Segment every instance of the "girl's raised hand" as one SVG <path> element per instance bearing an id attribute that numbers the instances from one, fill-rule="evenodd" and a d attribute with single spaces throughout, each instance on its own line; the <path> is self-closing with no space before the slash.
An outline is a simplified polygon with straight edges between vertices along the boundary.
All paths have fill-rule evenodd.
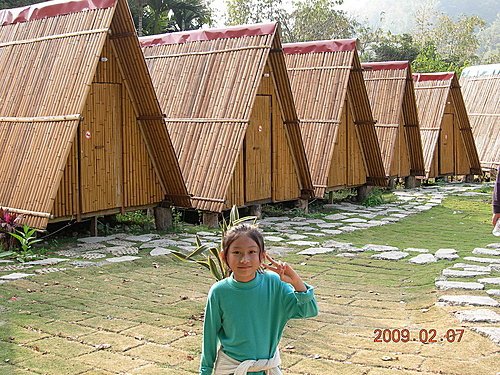
<path id="1" fill-rule="evenodd" d="M 273 272 L 277 273 L 282 281 L 290 284 L 294 287 L 296 291 L 303 292 L 307 290 L 307 289 L 302 280 L 295 270 L 291 266 L 284 262 L 276 261 L 270 256 L 266 253 L 265 257 L 272 264 L 270 265 L 263 263 L 263 267 Z"/>

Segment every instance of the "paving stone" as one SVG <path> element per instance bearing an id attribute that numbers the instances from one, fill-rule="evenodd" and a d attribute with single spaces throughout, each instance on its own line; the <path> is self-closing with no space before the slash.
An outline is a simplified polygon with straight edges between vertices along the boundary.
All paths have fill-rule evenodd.
<path id="1" fill-rule="evenodd" d="M 483 248 L 475 248 L 472 252 L 473 254 L 478 255 L 499 256 L 500 256 L 500 250 L 491 249 Z"/>
<path id="2" fill-rule="evenodd" d="M 358 218 L 349 218 L 347 219 L 340 220 L 343 222 L 346 223 L 365 223 L 369 220 Z"/>
<path id="3" fill-rule="evenodd" d="M 0 272 L 8 272 L 20 270 L 26 269 L 33 268 L 33 266 L 17 265 L 8 265 L 6 266 L 0 266 Z"/>
<path id="4" fill-rule="evenodd" d="M 396 214 L 391 214 L 392 217 L 395 217 L 401 219 L 406 217 L 410 215 L 407 213 L 394 213 Z"/>
<path id="5" fill-rule="evenodd" d="M 454 249 L 438 249 L 435 254 L 435 257 L 438 259 L 453 260 L 459 258 L 459 257 L 456 250 Z"/>
<path id="6" fill-rule="evenodd" d="M 295 251 L 295 249 L 289 247 L 275 246 L 268 246 L 270 247 L 266 247 L 266 252 L 271 255 L 273 256 L 275 255 L 279 256 L 283 256 L 293 251 Z"/>
<path id="7" fill-rule="evenodd" d="M 443 270 L 442 275 L 448 277 L 474 277 L 479 276 L 486 275 L 488 274 L 484 272 L 460 270 L 449 269 L 449 268 Z"/>
<path id="8" fill-rule="evenodd" d="M 105 247 L 107 246 L 103 243 L 79 243 L 77 249 L 80 251 L 93 250 L 97 250 Z"/>
<path id="9" fill-rule="evenodd" d="M 157 247 L 150 251 L 150 256 L 156 256 L 167 255 L 171 253 L 171 250 L 165 248 L 159 247 Z"/>
<path id="10" fill-rule="evenodd" d="M 424 253 L 428 253 L 429 251 L 428 249 L 420 248 L 413 248 L 412 247 L 404 249 L 404 251 L 413 252 Z"/>
<path id="11" fill-rule="evenodd" d="M 432 254 L 420 254 L 408 260 L 409 263 L 420 264 L 425 264 L 432 263 L 437 261 L 436 257 Z"/>
<path id="12" fill-rule="evenodd" d="M 43 268 L 34 270 L 35 273 L 40 274 L 45 274 L 57 272 L 64 271 L 68 269 L 66 268 L 52 268 L 48 267 L 50 268 Z"/>
<path id="13" fill-rule="evenodd" d="M 492 258 L 474 257 L 464 257 L 464 260 L 477 262 L 484 263 L 496 264 L 500 264 L 500 258 Z"/>
<path id="14" fill-rule="evenodd" d="M 352 226 L 363 229 L 372 227 L 374 225 L 367 223 L 352 223 L 351 226 Z"/>
<path id="15" fill-rule="evenodd" d="M 343 232 L 352 232 L 360 229 L 360 228 L 352 226 L 344 226 L 337 228 Z"/>
<path id="16" fill-rule="evenodd" d="M 471 290 L 482 290 L 484 289 L 484 285 L 480 283 L 474 282 L 463 282 L 447 281 L 439 280 L 441 281 L 436 281 L 435 286 L 440 290 L 458 289 Z"/>
<path id="17" fill-rule="evenodd" d="M 60 256 L 64 256 L 70 258 L 76 258 L 80 257 L 83 253 L 82 251 L 72 250 L 63 250 L 61 251 L 57 251 L 56 254 Z"/>
<path id="18" fill-rule="evenodd" d="M 358 255 L 354 253 L 345 252 L 341 253 L 340 253 L 335 256 L 349 258 L 353 258 L 357 256 Z"/>
<path id="19" fill-rule="evenodd" d="M 214 234 L 215 233 L 205 231 L 202 231 L 195 233 L 199 236 L 213 236 Z"/>
<path id="20" fill-rule="evenodd" d="M 140 259 L 140 257 L 132 256 L 121 256 L 123 257 L 109 258 L 105 260 L 108 262 L 113 263 L 126 262 L 135 260 Z"/>
<path id="21" fill-rule="evenodd" d="M 319 232 L 304 232 L 305 235 L 310 236 L 318 237 L 322 237 L 327 236 L 323 233 Z"/>
<path id="22" fill-rule="evenodd" d="M 52 265 L 57 264 L 62 262 L 67 261 L 67 259 L 61 258 L 48 258 L 39 260 L 27 262 L 23 263 L 26 265 Z"/>
<path id="23" fill-rule="evenodd" d="M 284 221 L 288 221 L 291 219 L 288 217 L 284 216 L 282 217 L 268 217 L 261 220 L 260 219 L 260 223 L 265 222 L 277 222 Z"/>
<path id="24" fill-rule="evenodd" d="M 479 309 L 475 310 L 469 310 L 459 311 L 454 314 L 461 322 L 478 322 L 495 323 L 500 322 L 500 315 L 494 311 L 486 309 Z"/>
<path id="25" fill-rule="evenodd" d="M 106 241 L 107 244 L 109 244 L 117 246 L 132 246 L 136 244 L 133 242 L 122 240 L 109 240 L 111 241 Z"/>
<path id="26" fill-rule="evenodd" d="M 458 263 L 454 265 L 453 264 L 453 268 L 462 268 L 466 271 L 472 271 L 481 272 L 490 273 L 492 269 L 491 268 L 490 266 L 481 266 L 463 263 Z"/>
<path id="27" fill-rule="evenodd" d="M 483 278 L 478 280 L 479 282 L 487 284 L 500 285 L 500 277 L 495 277 L 497 278 Z"/>
<path id="28" fill-rule="evenodd" d="M 105 258 L 106 256 L 106 254 L 95 252 L 88 252 L 90 253 L 85 253 L 80 256 L 82 257 L 80 258 L 89 260 L 94 259 L 98 259 Z"/>
<path id="29" fill-rule="evenodd" d="M 329 241 L 325 241 L 323 244 L 324 247 L 343 248 L 348 248 L 352 246 L 353 244 L 349 242 L 344 242 L 332 240 L 327 240 Z"/>
<path id="30" fill-rule="evenodd" d="M 471 331 L 472 330 L 488 338 L 497 344 L 500 344 L 500 328 L 498 327 L 471 327 Z"/>
<path id="31" fill-rule="evenodd" d="M 12 263 L 15 261 L 9 260 L 0 260 L 0 264 L 7 263 Z"/>
<path id="32" fill-rule="evenodd" d="M 309 226 L 294 226 L 293 229 L 304 232 L 305 231 L 316 231 L 320 229 Z"/>
<path id="33" fill-rule="evenodd" d="M 0 275 L 0 279 L 7 280 L 16 280 L 28 277 L 30 276 L 34 276 L 36 274 L 18 273 L 13 273 L 1 276 Z"/>
<path id="34" fill-rule="evenodd" d="M 391 251 L 387 252 L 384 252 L 377 254 L 372 255 L 371 258 L 385 260 L 399 260 L 404 258 L 408 256 L 409 254 L 410 253 L 399 251 Z"/>
<path id="35" fill-rule="evenodd" d="M 101 237 L 97 236 L 93 237 L 88 237 L 80 238 L 79 237 L 77 241 L 85 243 L 97 243 L 106 242 L 111 240 L 116 239 L 116 235 L 109 235 L 111 236 Z"/>
<path id="36" fill-rule="evenodd" d="M 299 255 L 313 255 L 326 253 L 335 251 L 334 250 L 334 248 L 324 247 L 312 247 L 298 252 Z"/>
<path id="37" fill-rule="evenodd" d="M 368 244 L 362 247 L 366 251 L 375 251 L 379 252 L 394 251 L 399 251 L 399 248 L 398 248 L 394 246 L 382 245 L 372 244 Z"/>
<path id="38" fill-rule="evenodd" d="M 78 268 L 86 268 L 90 267 L 99 266 L 103 263 L 99 262 L 84 261 L 76 260 L 78 261 L 73 261 L 69 263 L 71 265 Z"/>
<path id="39" fill-rule="evenodd" d="M 322 229 L 321 232 L 326 234 L 329 235 L 336 235 L 344 233 L 340 230 L 334 229 Z"/>
<path id="40" fill-rule="evenodd" d="M 166 247 L 184 245 L 189 245 L 189 243 L 185 241 L 176 240 L 170 239 L 158 239 L 160 240 L 155 240 L 144 243 L 140 246 L 141 249 L 146 248 Z"/>
<path id="41" fill-rule="evenodd" d="M 491 248 L 500 249 L 500 243 L 493 243 L 486 245 L 486 247 Z"/>
<path id="42" fill-rule="evenodd" d="M 379 215 L 376 213 L 359 213 L 358 216 L 359 216 L 366 219 L 373 219 Z"/>
<path id="43" fill-rule="evenodd" d="M 265 239 L 265 241 L 276 242 L 280 242 L 285 241 L 285 239 L 281 237 L 275 236 L 267 236 L 263 239 Z"/>
<path id="44" fill-rule="evenodd" d="M 469 306 L 467 305 L 474 306 L 490 306 L 495 307 L 500 306 L 500 304 L 496 301 L 490 297 L 483 296 L 463 295 L 444 295 L 439 297 L 438 301 L 450 305 Z"/>
<path id="45" fill-rule="evenodd" d="M 317 224 L 315 225 L 321 224 L 325 224 L 326 222 L 325 220 L 321 219 L 307 219 L 305 222 L 309 224 Z"/>
<path id="46" fill-rule="evenodd" d="M 308 241 L 299 240 L 295 241 L 291 241 L 287 242 L 289 244 L 299 246 L 315 246 L 319 245 L 319 243 L 314 241 Z"/>
<path id="47" fill-rule="evenodd" d="M 383 220 L 372 220 L 368 221 L 368 225 L 369 224 L 373 226 L 380 226 L 384 225 L 389 224 L 389 221 Z"/>
<path id="48" fill-rule="evenodd" d="M 124 238 L 124 240 L 134 242 L 147 242 L 155 239 L 159 239 L 160 237 L 160 235 L 156 234 L 141 234 L 143 235 L 138 235 L 128 236 Z"/>
<path id="49" fill-rule="evenodd" d="M 318 227 L 321 228 L 331 229 L 343 225 L 340 223 L 325 223 L 323 224 L 317 224 Z"/>
<path id="50" fill-rule="evenodd" d="M 325 219 L 329 220 L 336 221 L 340 220 L 348 218 L 347 217 L 347 216 L 343 214 L 333 214 L 325 217 Z"/>
<path id="51" fill-rule="evenodd" d="M 496 296 L 500 296 L 500 289 L 489 289 L 485 291 L 487 292 L 486 293 L 490 295 Z"/>

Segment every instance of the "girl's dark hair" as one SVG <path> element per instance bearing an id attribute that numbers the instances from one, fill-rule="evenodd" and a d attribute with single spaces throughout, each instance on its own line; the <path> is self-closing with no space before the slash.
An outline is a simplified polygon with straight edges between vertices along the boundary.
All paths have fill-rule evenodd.
<path id="1" fill-rule="evenodd" d="M 264 240 L 263 236 L 256 226 L 243 223 L 235 226 L 229 229 L 225 234 L 223 238 L 222 245 L 224 253 L 227 257 L 228 251 L 230 246 L 234 241 L 243 236 L 246 236 L 253 240 L 259 247 L 259 257 L 262 261 L 262 256 L 265 249 L 264 244 Z M 227 263 L 227 258 L 226 259 L 226 265 Z"/>

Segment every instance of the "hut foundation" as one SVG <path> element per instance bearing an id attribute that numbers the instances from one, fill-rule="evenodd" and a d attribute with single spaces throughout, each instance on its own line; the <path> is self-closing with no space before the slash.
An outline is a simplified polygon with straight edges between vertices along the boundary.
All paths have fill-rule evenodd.
<path id="1" fill-rule="evenodd" d="M 218 218 L 219 214 L 215 212 L 203 212 L 202 215 L 202 224 L 210 228 L 217 228 L 219 224 Z"/>
<path id="2" fill-rule="evenodd" d="M 90 232 L 91 236 L 98 236 L 98 220 L 97 216 L 93 216 L 90 220 Z"/>
<path id="3" fill-rule="evenodd" d="M 154 208 L 154 212 L 155 226 L 157 230 L 162 231 L 166 230 L 172 227 L 173 223 L 172 207 L 164 207 L 160 205 Z"/>
<path id="4" fill-rule="evenodd" d="M 296 208 L 297 208 L 303 211 L 307 214 L 308 212 L 308 200 L 306 199 L 301 199 L 301 198 L 297 200 L 295 204 Z"/>
<path id="5" fill-rule="evenodd" d="M 405 189 L 412 189 L 416 187 L 417 180 L 415 176 L 408 176 L 406 177 L 405 178 Z"/>
<path id="6" fill-rule="evenodd" d="M 473 183 L 474 181 L 474 175 L 472 174 L 468 174 L 464 176 L 464 182 L 469 183 Z"/>
<path id="7" fill-rule="evenodd" d="M 249 211 L 251 216 L 256 216 L 257 218 L 261 218 L 262 214 L 262 205 L 258 204 L 254 205 L 250 205 L 249 207 Z"/>
<path id="8" fill-rule="evenodd" d="M 357 196 L 356 198 L 358 202 L 361 202 L 365 200 L 369 195 L 373 189 L 373 186 L 364 185 L 357 187 Z"/>

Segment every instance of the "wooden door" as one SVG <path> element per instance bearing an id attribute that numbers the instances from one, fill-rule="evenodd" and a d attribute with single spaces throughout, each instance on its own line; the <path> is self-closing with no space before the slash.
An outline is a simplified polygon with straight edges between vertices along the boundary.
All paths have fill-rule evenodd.
<path id="1" fill-rule="evenodd" d="M 121 112 L 121 84 L 110 84 L 94 83 L 91 88 L 83 115 L 84 117 L 79 129 L 80 149 L 80 178 L 82 209 L 82 213 L 95 212 L 120 207 L 122 203 L 121 126 L 122 117 Z"/>
<path id="2" fill-rule="evenodd" d="M 272 112 L 271 101 L 272 97 L 268 95 L 257 95 L 250 119 L 245 138 L 245 202 L 268 200 L 272 199 L 272 179 L 271 175 L 272 167 L 272 153 L 271 142 Z"/>
<path id="3" fill-rule="evenodd" d="M 453 174 L 454 170 L 454 134 L 453 125 L 454 117 L 452 113 L 445 113 L 442 122 L 441 127 L 441 131 L 439 139 L 439 175 Z"/>

